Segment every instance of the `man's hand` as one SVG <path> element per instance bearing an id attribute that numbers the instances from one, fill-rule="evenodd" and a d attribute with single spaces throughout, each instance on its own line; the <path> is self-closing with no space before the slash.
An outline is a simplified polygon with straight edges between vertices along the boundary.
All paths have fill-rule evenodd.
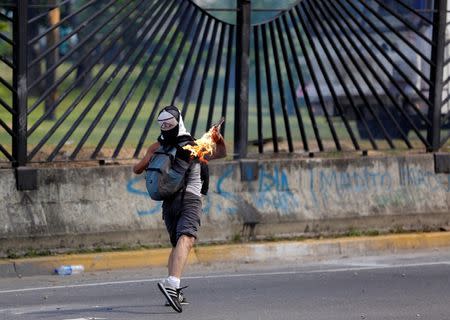
<path id="1" fill-rule="evenodd" d="M 217 144 L 219 141 L 223 141 L 223 137 L 220 132 L 220 127 L 216 126 L 215 125 L 212 129 L 211 137 L 213 142 Z"/>
<path id="2" fill-rule="evenodd" d="M 219 121 L 219 122 L 213 125 L 211 129 L 211 138 L 214 143 L 223 142 L 224 139 L 220 132 L 221 126 L 225 120 L 223 116 Z"/>
<path id="3" fill-rule="evenodd" d="M 208 157 L 208 160 L 210 160 L 222 158 L 226 156 L 226 148 L 224 139 L 220 132 L 221 126 L 224 122 L 224 117 L 222 117 L 219 121 L 218 123 L 214 124 L 210 130 L 211 130 L 211 137 L 212 141 L 216 144 L 214 151 L 212 155 Z"/>

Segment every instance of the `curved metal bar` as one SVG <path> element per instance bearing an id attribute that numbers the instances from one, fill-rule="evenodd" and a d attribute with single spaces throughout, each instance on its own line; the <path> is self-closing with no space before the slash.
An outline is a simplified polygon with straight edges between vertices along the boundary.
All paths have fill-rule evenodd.
<path id="1" fill-rule="evenodd" d="M 209 107 L 207 120 L 206 127 L 206 132 L 210 128 L 212 124 L 212 120 L 214 113 L 216 96 L 217 92 L 217 87 L 222 63 L 223 47 L 225 38 L 226 28 L 226 24 L 221 25 L 220 37 L 216 56 L 214 76 L 213 81 L 211 92 L 211 97 Z"/>
<path id="2" fill-rule="evenodd" d="M 5 41 L 6 42 L 10 45 L 14 46 L 15 44 L 13 40 L 4 35 L 5 34 L 0 33 L 0 39 Z"/>
<path id="3" fill-rule="evenodd" d="M 279 13 L 271 18 L 263 21 L 259 23 L 253 23 L 250 25 L 255 26 L 260 26 L 268 23 L 275 20 L 280 17 L 287 12 L 291 10 L 296 6 L 305 0 L 298 0 L 288 8 L 263 9 L 252 9 L 252 11 L 259 12 L 279 11 Z M 225 9 L 218 8 L 220 9 L 212 8 L 203 8 L 193 1 L 189 0 L 189 2 L 193 5 L 199 10 L 200 10 L 211 18 L 227 25 L 235 25 L 221 19 L 209 13 L 211 11 L 228 11 L 230 12 L 237 11 L 237 8 L 231 9 Z"/>
<path id="4" fill-rule="evenodd" d="M 366 18 L 363 12 L 359 9 L 349 0 L 344 0 L 355 10 L 374 31 L 397 53 L 409 67 L 417 73 L 427 84 L 431 85 L 429 78 L 418 69 L 404 54 L 404 53 L 397 49 L 395 44 L 384 34 L 375 26 L 373 22 Z M 349 12 L 347 8 L 341 3 L 337 3 L 353 18 L 354 18 Z M 360 27 L 363 32 L 367 32 L 368 31 Z M 360 25 L 356 20 L 355 24 L 356 22 Z"/>
<path id="5" fill-rule="evenodd" d="M 363 100 L 366 108 L 371 108 L 369 102 L 355 77 L 354 73 L 350 69 L 347 63 L 345 62 L 343 57 L 335 42 L 320 18 L 317 18 L 325 35 L 332 47 L 335 53 L 345 70 L 347 74 L 350 78 L 358 93 Z M 348 98 L 352 109 L 358 117 L 362 122 L 367 133 L 372 146 L 375 150 L 379 149 L 374 139 L 363 112 L 361 112 L 354 101 L 353 97 L 347 86 L 344 81 L 341 80 L 341 83 L 346 95 Z M 361 70 L 357 65 L 353 56 L 349 49 L 347 47 L 344 41 L 339 38 L 339 42 L 347 55 L 351 60 L 353 64 L 357 67 L 358 71 L 361 72 Z M 334 34 L 338 34 L 337 30 L 331 22 L 326 19 L 322 19 L 327 23 L 331 30 Z M 321 6 L 317 6 L 322 16 L 325 16 Z M 317 17 L 318 15 L 314 6 L 311 6 L 313 12 Z M 373 113 L 372 109 L 370 112 Z M 335 71 L 337 75 L 338 72 Z"/>
<path id="6" fill-rule="evenodd" d="M 303 145 L 303 150 L 308 151 L 309 149 L 308 142 L 302 116 L 300 111 L 300 107 L 298 103 L 296 93 L 295 86 L 291 69 L 289 65 L 289 59 L 283 34 L 281 23 L 279 19 L 274 21 L 277 29 L 278 39 L 279 39 L 284 63 L 285 69 L 287 73 L 289 86 L 292 100 L 294 104 L 294 109 L 296 113 L 298 123 Z"/>
<path id="7" fill-rule="evenodd" d="M 205 88 L 213 52 L 217 34 L 219 24 L 218 22 L 213 25 L 211 39 L 208 48 L 206 49 L 208 53 L 207 54 L 206 60 L 204 65 L 202 77 L 201 77 L 199 93 L 198 93 L 196 106 L 195 108 L 193 120 L 191 128 L 191 132 L 192 136 L 195 136 L 200 110 L 204 95 Z"/>
<path id="8" fill-rule="evenodd" d="M 47 16 L 50 11 L 54 9 L 55 8 L 52 8 L 49 10 L 39 14 L 28 20 L 28 24 L 31 24 L 40 19 Z M 58 6 L 62 6 L 69 2 L 73 1 L 75 0 L 64 0 L 58 4 Z M 98 1 L 100 0 L 95 0 Z M 37 6 L 32 6 L 35 7 Z M 47 7 L 48 9 L 48 6 Z"/>
<path id="9" fill-rule="evenodd" d="M 344 21 L 347 26 L 352 30 L 360 42 L 371 56 L 377 63 L 380 68 L 381 68 L 388 78 L 405 100 L 416 112 L 419 117 L 427 124 L 431 126 L 430 120 L 423 114 L 405 93 L 400 87 L 393 77 L 391 76 L 386 67 L 380 60 L 373 52 L 368 45 L 355 30 L 351 27 L 348 21 Z M 363 32 L 371 42 L 379 51 L 392 65 L 396 70 L 414 90 L 417 94 L 419 90 L 411 82 L 411 81 L 404 73 L 384 51 L 376 42 L 368 32 L 362 28 L 361 24 L 353 17 L 350 14 L 346 8 L 340 3 L 341 8 L 350 16 L 352 20 Z M 419 95 L 428 106 L 431 107 L 430 99 L 429 101 L 420 91 Z M 428 83 L 431 83 L 429 79 L 427 78 Z M 389 90 L 386 91 L 389 93 Z"/>
<path id="10" fill-rule="evenodd" d="M 28 41 L 28 45 L 32 45 L 48 34 L 48 33 L 62 25 L 62 24 L 70 19 L 79 13 L 83 11 L 97 1 L 98 0 L 90 0 L 92 1 L 88 3 L 83 6 L 76 11 L 66 16 L 57 23 L 49 28 L 45 30 L 38 35 L 32 39 Z M 67 41 L 65 40 L 60 43 Z M 56 45 L 59 46 L 59 44 Z M 73 33 L 72 36 L 74 35 Z"/>
<path id="11" fill-rule="evenodd" d="M 13 22 L 13 19 L 9 17 L 3 13 L 0 12 L 0 19 L 2 19 L 9 22 Z"/>
<path id="12" fill-rule="evenodd" d="M 125 76 L 122 77 L 114 90 L 102 108 L 100 112 L 84 135 L 77 147 L 72 154 L 72 158 L 76 156 L 101 119 L 104 113 L 109 107 L 113 99 L 120 91 L 123 85 L 127 80 L 137 65 L 138 62 L 147 51 L 153 43 L 153 41 L 157 34 L 162 31 L 163 33 L 156 44 L 155 44 L 151 54 L 143 66 L 140 74 L 142 75 L 146 73 L 150 65 L 167 37 L 169 32 L 169 28 L 164 30 L 162 28 L 171 14 L 173 14 L 168 23 L 171 26 L 182 13 L 182 8 L 181 4 L 173 13 L 172 11 L 177 3 L 174 0 L 172 4 L 168 9 L 165 14 L 160 20 L 158 24 L 154 29 L 155 31 L 147 41 L 145 46 L 140 50 L 133 63 L 126 72 Z M 148 92 L 144 93 L 148 95 Z"/>
<path id="13" fill-rule="evenodd" d="M 0 83 L 6 88 L 13 93 L 16 93 L 16 91 L 12 85 L 2 78 L 0 76 Z"/>
<path id="14" fill-rule="evenodd" d="M 129 47 L 128 51 L 121 60 L 109 77 L 108 81 L 105 81 L 92 99 L 72 125 L 68 131 L 60 141 L 48 159 L 52 160 L 57 153 L 63 146 L 84 118 L 94 105 L 99 98 L 104 92 L 114 78 L 128 61 L 135 49 Z M 43 145 L 83 99 L 94 85 L 101 77 L 105 71 L 109 68 L 110 64 L 120 53 L 118 50 L 115 55 L 111 58 L 111 62 L 104 65 L 90 82 L 87 87 L 80 94 L 71 104 L 44 137 L 29 154 L 29 159 L 33 158 Z M 147 25 L 148 31 L 152 27 L 151 20 L 149 20 Z M 156 7 L 149 7 L 150 9 L 154 9 Z M 145 10 L 143 14 L 147 14 Z M 71 157 L 72 161 L 75 157 Z M 124 32 L 128 29 L 124 29 Z M 118 35 L 122 37 L 122 34 Z"/>
<path id="15" fill-rule="evenodd" d="M 145 126 L 143 134 L 142 134 L 135 153 L 137 155 L 140 151 L 147 136 L 151 125 L 153 121 L 156 111 L 156 106 L 155 106 Z M 208 23 L 212 21 L 216 26 L 218 22 L 219 21 L 213 21 L 209 19 L 205 28 L 203 37 L 202 42 L 202 44 L 205 44 L 208 35 L 210 31 L 210 28 L 208 27 Z M 194 70 L 193 75 L 191 79 L 191 84 L 195 78 L 196 72 L 194 66 Z M 201 54 L 200 54 L 197 61 L 196 60 L 196 65 L 201 59 Z M 208 61 L 206 62 L 205 71 L 206 69 L 207 71 L 209 62 Z M 208 52 L 208 56 L 207 60 L 210 56 L 211 52 Z M 199 96 L 199 100 L 201 96 L 201 94 L 200 93 Z M 198 113 L 196 110 L 197 116 L 198 118 Z M 213 30 L 216 29 L 215 25 Z M 185 111 L 186 113 L 186 109 L 182 109 Z M 190 134 L 194 135 L 194 132 Z"/>
<path id="16" fill-rule="evenodd" d="M 15 159 L 12 157 L 10 153 L 8 153 L 6 149 L 0 144 L 0 152 L 4 154 L 7 159 L 11 162 L 14 162 Z"/>
<path id="17" fill-rule="evenodd" d="M 35 87 L 38 83 L 48 76 L 48 74 L 52 72 L 65 61 L 70 58 L 71 55 L 78 49 L 83 45 L 102 28 L 110 21 L 106 21 L 106 22 L 101 24 L 101 25 L 96 27 L 90 34 L 74 47 L 65 55 L 58 61 L 58 64 L 56 64 L 50 67 L 45 74 L 41 75 L 38 79 L 36 79 L 33 83 L 29 84 L 29 90 L 30 90 Z M 120 11 L 116 12 L 115 13 L 113 17 L 111 17 L 112 20 L 112 18 L 117 16 L 124 8 L 124 6 Z M 128 6 L 129 4 L 134 1 L 129 1 Z M 28 67 L 31 68 L 30 64 Z"/>
<path id="18" fill-rule="evenodd" d="M 270 114 L 273 144 L 275 153 L 279 152 L 278 142 L 278 138 L 276 122 L 276 116 L 274 106 L 272 79 L 270 68 L 270 60 L 267 40 L 266 25 L 262 25 L 261 27 L 263 39 L 263 48 L 265 68 L 267 89 L 268 99 L 268 106 Z"/>
<path id="19" fill-rule="evenodd" d="M 0 97 L 0 105 L 2 105 L 9 113 L 14 114 L 15 114 L 15 110 L 12 108 Z"/>
<path id="20" fill-rule="evenodd" d="M 310 38 L 311 47 L 324 77 L 330 90 L 334 103 L 336 107 L 350 137 L 354 146 L 355 150 L 360 150 L 360 147 L 347 118 L 335 91 L 333 84 L 332 84 L 327 71 L 321 58 L 317 48 L 314 42 Z M 337 77 L 341 85 L 342 86 L 346 86 L 328 50 L 323 41 L 322 37 L 318 36 L 317 38 Z M 302 2 L 301 5 L 305 14 L 306 14 L 306 19 L 309 20 L 309 24 L 312 28 L 314 33 L 318 35 L 319 33 L 314 21 L 305 4 L 307 2 Z M 298 13 L 300 17 L 300 13 L 298 12 Z M 303 27 L 306 28 L 306 25 Z"/>
<path id="21" fill-rule="evenodd" d="M 0 56 L 0 61 L 2 62 L 12 69 L 15 69 L 15 67 L 12 61 L 11 61 L 7 58 L 3 56 Z"/>
<path id="22" fill-rule="evenodd" d="M 229 31 L 228 38 L 228 45 L 226 63 L 225 71 L 224 86 L 224 94 L 222 104 L 222 117 L 225 118 L 227 114 L 228 100 L 230 80 L 230 73 L 232 62 L 232 55 L 231 57 L 232 52 L 234 36 L 234 32 L 235 26 L 231 25 L 228 26 Z M 224 122 L 221 127 L 221 132 L 223 136 L 225 134 L 225 130 L 226 122 Z"/>
<path id="23" fill-rule="evenodd" d="M 401 113 L 411 126 L 416 133 L 420 140 L 426 145 L 427 145 L 426 139 L 422 136 L 417 127 L 414 123 L 409 116 L 398 103 L 390 91 L 386 86 L 383 80 L 379 76 L 373 68 L 371 64 L 366 62 L 367 67 L 377 80 L 379 84 L 383 89 L 385 93 L 389 98 L 398 111 Z M 396 118 L 392 114 L 389 110 L 382 102 L 377 93 L 375 96 L 379 102 L 381 106 L 386 113 L 394 124 L 408 147 L 409 148 L 413 148 L 405 133 L 401 128 Z M 373 52 L 369 50 L 368 52 L 372 57 L 378 64 L 385 74 L 388 74 L 388 72 L 383 64 L 379 60 Z M 367 44 L 360 39 L 361 44 L 367 49 Z M 351 29 L 359 39 L 359 37 L 358 35 L 353 28 Z M 372 91 L 376 94 L 376 89 Z M 336 11 L 339 12 L 335 7 Z M 346 23 L 348 21 L 343 21 Z M 326 1 L 330 2 L 329 0 Z"/>
<path id="24" fill-rule="evenodd" d="M 404 24 L 409 30 L 413 32 L 429 44 L 434 45 L 431 39 L 430 39 L 426 36 L 417 30 L 417 27 L 412 25 L 411 23 L 402 17 L 393 10 L 382 1 L 378 0 L 374 0 L 378 5 L 388 12 L 398 20 Z"/>
<path id="25" fill-rule="evenodd" d="M 298 54 L 294 44 L 292 35 L 291 34 L 287 19 L 287 15 L 283 15 L 282 19 L 284 27 L 287 37 L 291 53 L 294 58 L 293 60 L 296 71 L 304 96 L 306 106 L 313 130 L 318 146 L 319 150 L 323 152 L 324 148 L 316 120 L 314 115 L 313 110 L 308 91 L 307 92 L 305 80 L 302 74 L 301 67 L 297 58 Z M 292 17 L 291 20 L 292 23 Z"/>
<path id="26" fill-rule="evenodd" d="M 127 27 L 117 35 L 114 37 L 108 46 L 92 60 L 89 61 L 90 65 L 58 98 L 52 105 L 48 107 L 44 113 L 27 132 L 29 137 L 38 127 L 42 122 L 46 120 L 48 115 L 54 112 L 57 106 L 67 97 L 70 92 L 77 87 L 79 83 L 87 73 L 91 72 L 96 63 L 106 55 L 113 46 L 115 42 L 120 40 L 127 31 Z M 52 85 L 46 89 L 36 101 L 28 108 L 28 115 L 32 113 L 48 96 L 51 92 L 61 85 L 66 78 L 88 58 L 89 58 L 91 53 L 101 44 L 105 41 L 109 39 L 110 34 L 106 34 L 98 41 L 97 45 L 91 48 L 78 62 L 74 64 Z M 140 1 L 133 7 L 132 11 L 137 10 L 142 3 L 142 0 L 138 0 Z M 120 24 L 128 18 L 127 14 L 117 23 Z M 131 22 L 127 26 L 131 26 Z"/>
<path id="27" fill-rule="evenodd" d="M 180 76 L 178 80 L 177 86 L 171 100 L 171 105 L 174 105 L 176 99 L 180 93 L 186 75 L 191 64 L 191 60 L 196 47 L 195 44 L 191 45 L 185 62 Z M 204 24 L 207 17 L 207 15 L 202 14 L 199 22 L 198 23 L 193 39 L 198 39 L 199 36 Z"/>
<path id="28" fill-rule="evenodd" d="M 434 63 L 421 51 L 412 44 L 399 32 L 387 21 L 378 13 L 370 6 L 364 1 L 360 1 L 361 4 L 368 10 L 378 19 L 402 41 L 412 50 L 421 57 L 426 62 L 431 65 Z M 367 18 L 367 20 L 374 30 L 378 30 L 374 26 L 372 22 L 371 22 Z M 350 3 L 350 0 L 345 0 L 349 3 Z M 352 7 L 354 6 L 353 2 L 352 4 L 351 2 Z"/>
<path id="29" fill-rule="evenodd" d="M 311 76 L 314 86 L 319 98 L 319 101 L 329 127 L 337 150 L 342 150 L 342 148 L 333 123 L 326 106 L 318 79 L 314 71 L 311 58 L 303 41 L 298 25 L 294 23 L 296 20 L 294 16 L 294 12 L 293 11 L 289 13 L 291 17 L 295 30 L 297 34 L 298 40 L 301 46 L 309 72 Z M 300 8 L 295 6 L 295 11 L 305 34 L 308 42 L 311 47 L 312 45 L 312 38 L 301 15 Z"/>
<path id="30" fill-rule="evenodd" d="M 100 16 L 104 12 L 105 12 L 115 4 L 115 0 L 113 0 L 104 7 L 99 11 L 89 18 L 79 26 L 67 35 L 60 40 L 59 42 L 48 48 L 39 56 L 37 57 L 28 64 L 28 68 L 32 67 L 37 63 L 44 58 L 50 53 L 59 47 L 63 43 L 84 28 L 88 27 L 88 24 L 94 22 L 96 17 Z M 107 20 L 99 26 L 84 39 L 84 41 L 80 42 L 74 49 L 79 47 L 86 41 L 92 37 L 112 19 L 116 16 L 129 5 L 133 2 L 129 0 L 129 2 L 124 5 L 120 10 L 117 10 L 109 20 Z"/>
<path id="31" fill-rule="evenodd" d="M 253 25 L 253 32 L 254 48 L 255 66 L 256 88 L 256 98 L 257 118 L 257 122 L 258 152 L 262 154 L 264 149 L 263 146 L 263 131 L 262 102 L 261 81 L 260 66 L 259 34 L 259 28 Z"/>
<path id="32" fill-rule="evenodd" d="M 1 119 L 0 120 L 0 126 L 4 128 L 5 132 L 6 130 L 7 132 L 11 137 L 15 136 L 15 134 L 9 126 Z"/>
<path id="33" fill-rule="evenodd" d="M 154 106 L 152 110 L 155 110 L 164 96 L 166 92 L 168 84 L 172 78 L 173 73 L 182 53 L 187 41 L 188 37 L 191 33 L 185 32 L 172 62 L 166 75 L 166 77 L 156 100 L 155 101 Z M 112 157 L 116 159 L 127 138 L 132 128 L 136 121 L 139 112 L 134 112 L 132 116 L 128 122 L 127 126 L 120 140 L 118 145 L 115 150 Z M 199 12 L 198 10 L 195 10 L 187 25 L 191 27 Z M 144 102 L 143 97 L 141 97 L 142 103 Z M 172 101 L 171 105 L 175 104 Z M 198 27 L 199 30 L 202 27 Z M 141 103 L 137 104 L 140 105 Z"/>
<path id="34" fill-rule="evenodd" d="M 289 153 L 294 151 L 291 132 L 288 113 L 287 111 L 286 102 L 285 91 L 284 89 L 282 75 L 281 76 L 280 59 L 278 53 L 278 49 L 275 37 L 273 22 L 269 23 L 269 24 L 269 31 L 270 37 L 272 44 L 273 55 L 275 63 L 275 68 L 276 76 L 278 87 L 278 91 L 280 98 L 281 105 L 280 107 L 282 111 L 283 115 L 286 134 L 288 145 Z"/>
<path id="35" fill-rule="evenodd" d="M 91 156 L 91 158 L 95 158 L 98 154 L 106 141 L 131 98 L 147 73 L 148 68 L 153 63 L 153 51 L 152 53 L 152 58 L 148 59 L 144 65 L 142 71 L 134 82 L 119 108 L 97 146 Z M 178 24 L 167 46 L 160 56 L 162 56 L 157 66 L 153 72 L 153 74 L 144 92 L 145 92 L 141 99 L 144 103 L 153 86 L 154 82 L 159 74 L 167 59 L 170 51 L 173 47 L 185 23 L 188 25 L 186 21 L 191 22 L 192 17 L 196 15 L 192 14 L 188 21 L 186 18 L 190 12 L 188 9 L 184 11 L 180 17 L 182 23 Z M 164 93 L 168 83 L 166 80 L 160 91 L 160 96 Z M 161 43 L 166 37 L 166 33 L 160 39 Z M 172 18 L 178 17 L 178 14 Z M 166 31 L 170 31 L 169 27 Z M 167 75 L 171 75 L 169 71 Z M 155 109 L 157 105 L 156 103 L 154 109 Z"/>
<path id="36" fill-rule="evenodd" d="M 425 17 L 420 14 L 414 9 L 410 7 L 410 6 L 406 4 L 401 0 L 393 0 L 395 1 L 401 6 L 405 8 L 409 11 L 414 14 L 422 20 L 426 22 L 431 25 L 433 25 L 433 21 Z"/>
<path id="37" fill-rule="evenodd" d="M 363 99 L 366 105 L 366 107 L 374 118 L 377 124 L 382 131 L 383 135 L 391 148 L 394 149 L 395 147 L 386 129 L 383 125 L 377 114 L 373 109 L 371 105 L 368 101 L 360 86 L 358 84 L 357 88 L 358 92 Z M 357 69 L 360 75 L 376 99 L 380 102 L 381 100 L 378 96 L 378 94 L 372 85 L 366 74 L 363 69 L 353 56 L 344 41 L 340 41 L 342 45 L 354 65 Z M 324 3 L 320 5 L 325 6 L 328 16 L 332 14 L 333 20 L 337 23 L 338 27 L 342 32 L 347 40 L 360 58 L 364 61 L 364 57 L 360 51 L 357 45 L 351 37 L 343 27 L 343 26 L 333 13 L 328 5 Z M 342 36 L 339 36 L 339 39 L 342 40 Z M 359 82 L 355 80 L 354 83 L 356 84 Z M 343 17 L 341 14 L 340 16 L 341 20 Z M 334 9 L 337 11 L 336 6 Z"/>
<path id="38" fill-rule="evenodd" d="M 202 59 L 203 54 L 205 50 L 204 50 L 210 29 L 211 23 L 215 23 L 217 21 L 211 19 L 208 17 L 205 28 L 203 34 L 201 42 L 196 59 L 194 64 L 192 73 L 191 78 L 189 82 L 189 86 L 187 90 L 187 94 L 184 100 L 183 106 L 181 111 L 183 118 L 185 118 L 190 101 L 192 96 L 196 78 L 200 63 Z"/>
<path id="39" fill-rule="evenodd" d="M 426 104 L 431 108 L 431 104 L 428 98 L 413 84 L 411 80 L 391 58 L 366 30 L 362 28 L 361 24 L 353 17 L 345 7 L 341 5 L 342 8 L 352 20 L 355 24 L 364 34 L 377 49 L 379 53 L 383 56 L 402 77 L 411 87 Z M 395 80 L 389 73 L 386 69 L 384 65 L 379 59 L 372 51 L 358 33 L 359 32 L 354 31 L 355 35 L 371 56 L 376 60 L 378 64 L 384 71 L 387 77 L 400 93 L 405 100 L 416 111 L 420 118 L 428 124 L 431 125 L 430 120 L 424 115 L 422 113 L 406 94 L 403 91 L 399 86 Z M 425 75 L 414 70 L 420 76 Z M 426 82 L 430 84 L 430 80 L 427 78 Z M 350 29 L 350 25 L 347 21 L 346 24 Z M 355 30 L 352 27 L 351 30 Z"/>
<path id="40" fill-rule="evenodd" d="M 321 37 L 317 37 L 339 82 L 344 91 L 345 95 L 349 101 L 353 111 L 361 120 L 368 133 L 370 141 L 374 149 L 378 149 L 371 132 L 363 114 L 357 108 L 351 93 L 345 81 L 334 60 Z M 314 21 L 317 21 L 323 31 L 324 34 L 330 44 L 340 63 L 344 68 L 346 72 L 352 80 L 354 85 L 359 86 L 355 80 L 353 73 L 349 69 L 346 62 L 337 47 L 329 33 L 322 22 L 327 20 L 321 18 L 314 7 L 310 2 L 307 2 L 311 12 L 314 17 L 314 19 L 304 5 L 305 11 L 309 19 L 311 24 L 315 30 L 316 34 L 319 34 L 319 30 L 315 26 Z M 344 117 L 343 120 L 354 144 L 356 150 L 360 150 L 358 142 L 355 143 L 356 137 L 355 137 L 351 128 L 348 124 L 348 120 Z M 336 106 L 341 114 L 344 115 L 345 112 L 339 102 Z M 342 42 L 341 45 L 345 45 Z"/>

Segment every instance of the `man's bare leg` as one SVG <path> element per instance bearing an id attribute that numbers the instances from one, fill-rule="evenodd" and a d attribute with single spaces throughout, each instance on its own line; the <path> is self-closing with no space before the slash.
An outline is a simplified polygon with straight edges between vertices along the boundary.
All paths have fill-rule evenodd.
<path id="1" fill-rule="evenodd" d="M 169 277 L 162 282 L 158 282 L 158 287 L 165 296 L 169 305 L 178 312 L 182 312 L 182 308 L 181 304 L 185 304 L 187 303 L 178 289 L 180 286 L 180 278 L 187 261 L 189 253 L 193 246 L 196 238 L 190 236 L 182 235 L 178 240 L 176 247 L 172 249 L 169 258 L 168 265 Z"/>
<path id="2" fill-rule="evenodd" d="M 178 240 L 176 247 L 172 249 L 169 258 L 168 264 L 168 268 L 169 276 L 175 277 L 180 279 L 184 268 L 188 259 L 189 254 L 195 242 L 195 238 L 186 235 L 182 235 Z"/>

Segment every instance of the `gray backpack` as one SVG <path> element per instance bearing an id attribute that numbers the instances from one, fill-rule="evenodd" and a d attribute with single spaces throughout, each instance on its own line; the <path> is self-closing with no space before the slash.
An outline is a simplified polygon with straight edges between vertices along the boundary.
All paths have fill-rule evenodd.
<path id="1" fill-rule="evenodd" d="M 146 170 L 146 187 L 151 199 L 159 201 L 168 199 L 175 196 L 180 191 L 184 190 L 186 186 L 186 177 L 190 170 L 190 163 L 187 162 L 176 157 L 177 148 L 174 146 L 160 146 L 153 155 Z"/>

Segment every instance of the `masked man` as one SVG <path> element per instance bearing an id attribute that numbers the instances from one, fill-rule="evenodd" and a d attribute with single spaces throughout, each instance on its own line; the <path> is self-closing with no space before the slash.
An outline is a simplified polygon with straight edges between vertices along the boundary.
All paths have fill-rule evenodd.
<path id="1" fill-rule="evenodd" d="M 175 157 L 190 163 L 190 168 L 185 178 L 185 187 L 169 199 L 164 200 L 162 205 L 163 217 L 172 245 L 172 249 L 168 259 L 168 277 L 157 284 L 159 288 L 166 298 L 169 305 L 177 312 L 182 312 L 182 304 L 188 304 L 181 291 L 180 280 L 190 251 L 196 240 L 202 212 L 202 204 L 201 200 L 202 190 L 208 189 L 201 185 L 205 179 L 201 172 L 201 165 L 197 158 L 192 159 L 190 151 L 181 148 L 188 144 L 194 145 L 195 141 L 187 131 L 184 125 L 180 111 L 174 106 L 168 106 L 163 108 L 159 114 L 158 121 L 161 131 L 158 141 L 149 147 L 143 159 L 133 167 L 134 173 L 139 174 L 146 169 L 154 153 L 161 146 L 173 146 L 177 148 Z M 210 160 L 226 156 L 226 150 L 224 141 L 218 128 L 213 128 L 212 139 L 216 144 L 215 152 L 211 155 Z"/>

